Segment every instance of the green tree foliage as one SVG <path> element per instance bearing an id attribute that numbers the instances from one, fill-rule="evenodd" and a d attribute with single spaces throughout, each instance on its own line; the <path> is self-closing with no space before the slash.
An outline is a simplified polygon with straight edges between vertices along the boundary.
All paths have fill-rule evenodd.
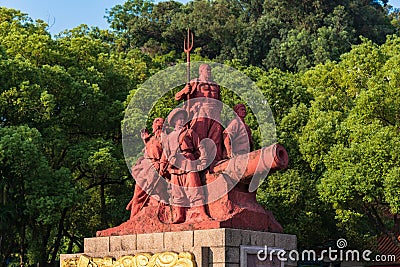
<path id="1" fill-rule="evenodd" d="M 288 151 L 290 160 L 289 170 L 272 174 L 262 185 L 258 193 L 258 200 L 272 210 L 286 231 L 297 234 L 300 247 L 306 248 L 327 244 L 340 237 L 346 237 L 353 246 L 371 249 L 376 236 L 386 234 L 398 245 L 396 238 L 398 226 L 399 204 L 398 159 L 399 127 L 398 123 L 399 111 L 398 107 L 399 95 L 398 73 L 399 37 L 389 36 L 386 42 L 380 46 L 367 39 L 347 53 L 341 56 L 340 62 L 328 62 L 307 71 L 301 76 L 274 71 L 259 76 L 258 84 L 262 89 L 272 108 L 277 122 L 278 141 L 284 145 Z"/>
<path id="2" fill-rule="evenodd" d="M 39 262 L 44 263 L 43 259 L 50 253 L 49 249 L 52 244 L 51 237 L 57 237 L 57 231 L 62 231 L 57 225 L 63 221 L 67 210 L 72 207 L 79 198 L 79 191 L 73 186 L 70 171 L 66 168 L 52 169 L 43 151 L 44 141 L 40 134 L 36 129 L 25 126 L 12 126 L 0 128 L 0 159 L 2 166 L 0 174 L 2 190 L 1 213 L 2 211 L 1 230 L 2 243 L 1 250 L 1 259 L 2 265 L 14 251 L 20 251 L 22 260 L 27 259 L 31 262 Z"/>
<path id="3" fill-rule="evenodd" d="M 178 58 L 183 46 L 182 41 L 188 27 L 195 33 L 195 46 L 200 50 L 203 57 L 217 60 L 222 62 L 226 60 L 239 59 L 242 63 L 266 67 L 267 68 L 276 67 L 282 70 L 302 71 L 319 63 L 323 63 L 329 60 L 338 60 L 341 54 L 350 50 L 352 44 L 360 43 L 359 35 L 378 43 L 384 43 L 387 34 L 394 33 L 395 29 L 388 16 L 389 9 L 383 7 L 378 2 L 361 0 L 344 1 L 305 1 L 301 0 L 239 1 L 224 0 L 212 1 L 193 1 L 184 5 L 173 1 L 155 3 L 149 0 L 128 0 L 122 5 L 117 5 L 108 12 L 107 18 L 111 27 L 119 36 L 119 48 L 123 50 L 138 48 L 151 55 L 164 54 L 174 50 Z"/>
<path id="4" fill-rule="evenodd" d="M 277 219 L 283 226 L 286 232 L 298 235 L 299 248 L 313 248 L 340 236 L 340 232 L 335 225 L 334 212 L 330 205 L 320 200 L 316 185 L 321 174 L 317 171 L 313 172 L 310 168 L 299 148 L 300 146 L 299 137 L 301 133 L 300 129 L 305 126 L 308 120 L 312 96 L 307 90 L 306 86 L 301 81 L 301 75 L 284 72 L 274 69 L 258 78 L 257 85 L 261 88 L 269 103 L 273 112 L 276 122 L 278 142 L 284 145 L 289 155 L 289 166 L 288 170 L 271 174 L 263 183 L 258 191 L 257 200 L 273 212 Z"/>
<path id="5" fill-rule="evenodd" d="M 302 129 L 298 139 L 300 143 L 300 150 L 313 170 L 322 170 L 322 176 L 317 186 L 321 199 L 332 205 L 341 228 L 355 241 L 367 240 L 377 234 L 384 233 L 396 240 L 394 224 L 398 224 L 399 204 L 399 187 L 398 178 L 393 178 L 398 174 L 399 158 L 399 110 L 398 106 L 399 96 L 398 60 L 400 39 L 394 36 L 389 38 L 384 45 L 378 46 L 367 40 L 343 56 L 339 64 L 325 64 L 307 72 L 304 77 L 304 81 L 308 86 L 308 90 L 314 97 L 309 113 L 309 119 Z"/>

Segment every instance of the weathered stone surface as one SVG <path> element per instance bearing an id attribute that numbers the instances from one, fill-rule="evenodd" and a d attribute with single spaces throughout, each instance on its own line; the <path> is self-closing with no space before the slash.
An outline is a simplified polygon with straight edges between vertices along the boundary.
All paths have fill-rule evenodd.
<path id="1" fill-rule="evenodd" d="M 164 235 L 164 249 L 168 250 L 175 249 L 179 249 L 179 251 L 187 251 L 188 249 L 192 249 L 194 246 L 194 232 L 192 231 L 184 231 L 180 232 L 165 232 Z"/>
<path id="2" fill-rule="evenodd" d="M 260 232 L 256 232 L 252 231 L 251 236 L 251 245 L 260 246 L 266 246 L 264 245 L 271 247 L 276 246 L 276 242 L 275 241 L 276 235 L 273 233 Z"/>
<path id="3" fill-rule="evenodd" d="M 212 229 L 208 230 L 202 230 L 194 231 L 194 242 L 195 246 L 224 246 L 225 244 L 225 229 Z"/>
<path id="4" fill-rule="evenodd" d="M 297 248 L 297 237 L 293 235 L 283 234 L 275 235 L 275 246 L 279 248 L 283 248 L 286 250 L 293 250 Z"/>
<path id="5" fill-rule="evenodd" d="M 189 251 L 193 253 L 195 257 L 195 261 L 196 261 L 198 267 L 203 266 L 208 266 L 209 259 L 208 254 L 208 249 L 209 248 L 205 247 L 197 246 L 199 247 L 194 247 L 190 250 Z"/>
<path id="6" fill-rule="evenodd" d="M 160 250 L 164 249 L 164 244 L 163 240 L 164 234 L 162 233 L 153 233 L 151 234 L 143 234 L 137 235 L 137 249 L 140 250 L 147 251 L 151 252 L 153 250 L 162 251 Z"/>
<path id="7" fill-rule="evenodd" d="M 110 250 L 110 244 L 109 242 L 110 238 L 108 237 L 99 237 L 101 238 L 96 237 L 98 238 L 85 238 L 84 241 L 84 252 L 89 252 L 87 253 L 94 252 L 109 252 Z"/>
<path id="8" fill-rule="evenodd" d="M 226 247 L 210 247 L 210 251 L 212 256 L 209 260 L 209 264 L 222 263 L 232 263 L 239 264 L 240 262 L 240 248 L 238 247 L 228 247 L 224 246 Z"/>
<path id="9" fill-rule="evenodd" d="M 228 246 L 232 246 L 247 245 L 251 244 L 251 236 L 253 232 L 253 231 L 246 230 L 230 229 L 226 229 L 225 234 L 225 244 Z"/>
<path id="10" fill-rule="evenodd" d="M 119 251 L 129 251 L 136 250 L 137 248 L 137 235 L 125 235 L 123 236 L 111 236 L 110 239 L 110 252 Z"/>

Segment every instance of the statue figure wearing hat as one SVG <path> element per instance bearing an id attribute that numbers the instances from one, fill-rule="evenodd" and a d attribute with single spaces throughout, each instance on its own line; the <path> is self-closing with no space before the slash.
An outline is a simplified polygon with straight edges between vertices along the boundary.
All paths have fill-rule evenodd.
<path id="1" fill-rule="evenodd" d="M 172 223 L 181 223 L 186 220 L 192 222 L 210 220 L 206 212 L 204 204 L 204 195 L 200 178 L 198 172 L 205 168 L 207 163 L 205 149 L 201 144 L 198 135 L 193 130 L 186 127 L 185 125 L 188 119 L 187 112 L 181 108 L 177 108 L 171 112 L 168 118 L 168 124 L 175 129 L 167 135 L 163 142 L 164 151 L 161 161 L 161 170 L 167 169 L 171 177 L 171 191 L 173 211 Z M 185 216 L 186 207 L 190 207 L 190 216 Z M 165 164 L 169 165 L 165 169 Z M 160 173 L 163 175 L 166 173 Z"/>

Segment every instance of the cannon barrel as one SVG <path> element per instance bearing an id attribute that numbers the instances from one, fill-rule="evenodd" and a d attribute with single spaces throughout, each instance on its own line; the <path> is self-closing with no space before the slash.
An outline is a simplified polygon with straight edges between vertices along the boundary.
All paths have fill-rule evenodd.
<path id="1" fill-rule="evenodd" d="M 236 179 L 245 184 L 249 184 L 251 180 L 254 175 L 262 175 L 267 173 L 271 170 L 279 170 L 287 168 L 288 164 L 288 156 L 287 152 L 283 146 L 279 144 L 274 144 L 268 147 L 264 147 L 258 150 L 250 152 L 246 154 L 238 155 L 232 158 L 227 160 L 221 161 L 214 166 L 214 172 L 218 173 L 222 172 L 228 174 L 231 178 Z"/>

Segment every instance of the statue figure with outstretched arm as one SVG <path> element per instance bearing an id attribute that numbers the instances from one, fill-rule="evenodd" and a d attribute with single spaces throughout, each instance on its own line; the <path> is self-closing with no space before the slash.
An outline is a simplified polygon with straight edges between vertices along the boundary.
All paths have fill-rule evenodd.
<path id="1" fill-rule="evenodd" d="M 133 197 L 125 209 L 132 211 L 130 217 L 133 218 L 141 209 L 152 201 L 154 202 L 154 196 L 158 197 L 157 201 L 166 202 L 167 195 L 166 189 L 162 188 L 162 183 L 158 183 L 160 168 L 160 162 L 163 150 L 161 142 L 162 131 L 164 123 L 164 118 L 155 118 L 152 126 L 153 134 L 149 134 L 145 128 L 141 132 L 141 137 L 145 145 L 144 156 L 140 158 L 132 168 L 132 175 L 136 181 Z M 148 196 L 151 190 L 153 197 Z"/>

